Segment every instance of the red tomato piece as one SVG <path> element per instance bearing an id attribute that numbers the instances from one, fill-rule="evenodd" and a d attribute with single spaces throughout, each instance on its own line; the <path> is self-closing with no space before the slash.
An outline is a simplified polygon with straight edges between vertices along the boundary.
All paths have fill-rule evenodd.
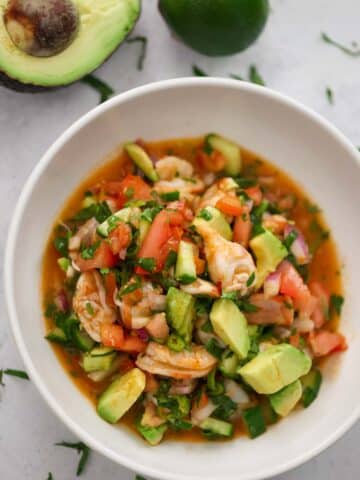
<path id="1" fill-rule="evenodd" d="M 250 198 L 254 202 L 255 206 L 259 205 L 261 203 L 263 196 L 262 192 L 259 185 L 255 185 L 257 186 L 250 187 L 246 189 L 245 188 L 245 192 Z"/>
<path id="2" fill-rule="evenodd" d="M 109 195 L 117 198 L 118 208 L 122 208 L 129 200 L 142 200 L 146 201 L 152 199 L 150 186 L 144 181 L 141 177 L 128 174 L 123 180 L 119 181 L 107 182 L 104 187 L 105 193 Z"/>
<path id="3" fill-rule="evenodd" d="M 104 280 L 104 281 L 106 293 L 106 303 L 110 306 L 115 307 L 114 299 L 114 295 L 117 287 L 115 273 L 111 272 L 103 276 Z"/>
<path id="4" fill-rule="evenodd" d="M 79 253 L 76 263 L 80 270 L 82 272 L 98 268 L 110 268 L 114 266 L 117 262 L 117 257 L 113 253 L 110 248 L 110 247 L 106 241 L 101 241 L 97 249 L 95 250 L 93 258 L 89 259 L 83 259 Z"/>
<path id="5" fill-rule="evenodd" d="M 132 353 L 139 353 L 145 351 L 146 347 L 147 347 L 147 343 L 141 340 L 139 337 L 135 336 L 130 336 L 130 335 L 125 337 L 124 341 L 120 349 L 122 351 Z"/>
<path id="6" fill-rule="evenodd" d="M 249 212 L 249 208 L 243 205 L 243 210 L 242 214 L 235 219 L 233 230 L 233 241 L 240 244 L 245 248 L 247 248 L 249 243 L 250 236 L 252 228 L 252 224 L 250 218 Z"/>
<path id="7" fill-rule="evenodd" d="M 347 345 L 345 337 L 339 333 L 335 333 L 325 330 L 323 330 L 317 333 L 313 332 L 309 335 L 309 342 L 315 356 L 325 356 L 335 352 L 343 351 L 347 349 Z"/>
<path id="8" fill-rule="evenodd" d="M 225 214 L 227 215 L 236 216 L 240 216 L 243 211 L 243 207 L 239 199 L 236 197 L 230 195 L 226 195 L 219 199 L 216 204 L 216 208 L 217 208 Z"/>
<path id="9" fill-rule="evenodd" d="M 312 319 L 315 325 L 315 328 L 319 328 L 328 320 L 329 314 L 329 310 L 330 294 L 321 283 L 317 282 L 312 282 L 308 285 L 312 294 L 317 300 L 317 305 L 312 315 Z"/>
<path id="10" fill-rule="evenodd" d="M 131 236 L 132 238 L 131 229 L 126 223 L 121 222 L 108 236 L 109 244 L 111 249 L 114 254 L 119 256 L 123 260 L 125 259 L 126 253 L 127 248 L 131 242 Z"/>
<path id="11" fill-rule="evenodd" d="M 124 333 L 123 329 L 120 325 L 116 324 L 103 324 L 100 331 L 101 337 L 101 341 L 104 346 L 113 348 L 117 349 L 121 349 L 124 342 Z"/>

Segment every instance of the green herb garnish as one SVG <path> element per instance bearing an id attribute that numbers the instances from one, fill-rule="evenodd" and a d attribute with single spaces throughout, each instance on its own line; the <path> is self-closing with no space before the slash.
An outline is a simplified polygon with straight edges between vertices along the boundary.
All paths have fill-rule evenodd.
<path id="1" fill-rule="evenodd" d="M 249 68 L 249 78 L 250 82 L 254 83 L 258 85 L 264 86 L 266 85 L 262 77 L 259 73 L 255 65 L 251 65 Z"/>
<path id="2" fill-rule="evenodd" d="M 128 284 L 123 286 L 119 291 L 118 293 L 118 297 L 120 298 L 125 295 L 129 294 L 135 291 L 141 287 L 141 281 L 140 277 L 136 276 L 135 276 L 133 281 L 132 282 Z"/>
<path id="3" fill-rule="evenodd" d="M 104 202 L 93 204 L 79 211 L 72 219 L 74 221 L 84 221 L 94 217 L 100 224 L 113 214 L 112 213 L 107 203 L 104 200 Z"/>
<path id="4" fill-rule="evenodd" d="M 231 73 L 229 74 L 230 78 L 232 78 L 236 80 L 243 81 L 245 81 L 245 79 L 241 76 L 237 74 L 233 74 Z"/>
<path id="5" fill-rule="evenodd" d="M 244 422 L 251 438 L 255 438 L 257 437 L 266 431 L 266 427 L 264 417 L 260 406 L 250 408 L 246 409 L 242 412 Z"/>
<path id="6" fill-rule="evenodd" d="M 199 212 L 198 217 L 203 219 L 207 221 L 210 221 L 213 217 L 211 213 L 207 210 L 205 209 L 203 209 Z"/>
<path id="7" fill-rule="evenodd" d="M 67 257 L 68 253 L 68 237 L 58 236 L 60 237 L 56 237 L 53 242 L 54 244 L 55 249 L 64 257 Z"/>
<path id="8" fill-rule="evenodd" d="M 194 64 L 192 67 L 192 71 L 194 76 L 195 76 L 205 77 L 210 76 L 206 73 L 200 68 Z"/>
<path id="9" fill-rule="evenodd" d="M 327 87 L 326 90 L 326 95 L 328 102 L 328 103 L 332 105 L 334 102 L 334 97 L 332 89 L 329 87 Z"/>
<path id="10" fill-rule="evenodd" d="M 216 358 L 219 359 L 221 359 L 222 354 L 223 350 L 218 343 L 215 338 L 211 338 L 206 344 L 205 347 L 208 352 Z"/>
<path id="11" fill-rule="evenodd" d="M 143 70 L 143 67 L 147 52 L 147 47 L 148 41 L 147 37 L 143 36 L 137 36 L 126 40 L 127 43 L 140 43 L 141 45 L 140 53 L 137 64 L 137 68 L 139 71 Z"/>
<path id="12" fill-rule="evenodd" d="M 288 252 L 295 241 L 298 236 L 298 234 L 296 230 L 292 230 L 285 238 L 283 242 L 284 246 L 287 248 Z"/>
<path id="13" fill-rule="evenodd" d="M 77 450 L 78 454 L 81 454 L 77 469 L 76 474 L 78 477 L 82 473 L 88 460 L 90 453 L 90 448 L 82 442 L 75 443 L 67 442 L 63 441 L 55 444 L 57 446 L 61 446 Z"/>
<path id="14" fill-rule="evenodd" d="M 29 376 L 28 375 L 25 371 L 13 369 L 5 369 L 3 372 L 3 374 L 5 374 L 9 376 L 12 376 L 17 377 L 23 379 L 30 380 Z"/>
<path id="15" fill-rule="evenodd" d="M 255 274 L 253 271 L 252 273 L 249 277 L 246 283 L 246 286 L 249 287 L 252 285 L 255 279 Z"/>
<path id="16" fill-rule="evenodd" d="M 97 241 L 92 245 L 81 250 L 81 257 L 85 260 L 93 259 L 94 257 L 94 255 L 100 244 L 100 241 Z"/>
<path id="17" fill-rule="evenodd" d="M 332 294 L 330 298 L 330 309 L 331 311 L 335 311 L 338 316 L 340 316 L 344 301 L 344 297 L 340 296 L 341 295 Z"/>
<path id="18" fill-rule="evenodd" d="M 343 45 L 329 37 L 326 33 L 322 32 L 321 35 L 322 39 L 327 43 L 334 46 L 346 54 L 350 56 L 356 57 L 360 56 L 360 49 L 354 50 L 348 47 Z"/>
<path id="19" fill-rule="evenodd" d="M 139 258 L 137 262 L 138 266 L 139 266 L 150 273 L 154 271 L 156 266 L 156 262 L 154 258 L 150 257 L 146 258 Z"/>
<path id="20" fill-rule="evenodd" d="M 252 178 L 236 177 L 234 179 L 241 189 L 246 189 L 254 186 L 257 184 L 257 180 Z"/>
<path id="21" fill-rule="evenodd" d="M 94 315 L 94 311 L 92 306 L 90 302 L 86 302 L 86 305 L 85 306 L 87 311 L 90 315 Z"/>
<path id="22" fill-rule="evenodd" d="M 172 266 L 176 264 L 177 258 L 177 252 L 174 250 L 170 250 L 170 251 L 166 258 L 164 266 L 164 270 L 169 270 Z"/>
<path id="23" fill-rule="evenodd" d="M 157 214 L 162 210 L 162 207 L 160 206 L 155 206 L 153 207 L 145 208 L 141 215 L 141 218 L 146 220 L 150 223 L 152 223 Z"/>
<path id="24" fill-rule="evenodd" d="M 212 401 L 217 405 L 217 409 L 213 413 L 212 415 L 217 418 L 224 421 L 228 421 L 233 414 L 237 409 L 237 404 L 230 399 L 227 395 L 215 395 L 211 397 Z"/>
<path id="25" fill-rule="evenodd" d="M 114 92 L 113 88 L 109 86 L 109 85 L 99 78 L 92 74 L 89 74 L 84 77 L 83 77 L 81 81 L 95 89 L 99 94 L 100 95 L 100 99 L 99 103 L 102 103 L 106 101 Z"/>
<path id="26" fill-rule="evenodd" d="M 207 389 L 211 395 L 217 396 L 218 395 L 223 395 L 225 390 L 223 383 L 219 381 L 216 377 L 216 375 L 217 371 L 215 367 L 208 375 L 207 378 Z"/>
<path id="27" fill-rule="evenodd" d="M 179 191 L 174 191 L 170 192 L 164 193 L 160 195 L 161 199 L 165 201 L 174 201 L 179 200 L 180 196 L 180 195 Z"/>

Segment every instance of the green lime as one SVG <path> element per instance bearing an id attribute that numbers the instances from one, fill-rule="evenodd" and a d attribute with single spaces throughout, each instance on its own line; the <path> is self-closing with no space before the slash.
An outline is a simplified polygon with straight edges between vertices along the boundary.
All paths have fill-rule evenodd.
<path id="1" fill-rule="evenodd" d="M 245 49 L 255 41 L 265 26 L 269 11 L 269 0 L 159 0 L 159 10 L 170 28 L 189 46 L 199 52 L 209 56 L 217 56 L 234 54 Z"/>

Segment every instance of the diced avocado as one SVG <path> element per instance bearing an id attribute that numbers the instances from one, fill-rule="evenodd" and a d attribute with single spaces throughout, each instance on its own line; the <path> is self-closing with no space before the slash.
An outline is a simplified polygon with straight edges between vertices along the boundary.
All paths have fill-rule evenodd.
<path id="1" fill-rule="evenodd" d="M 219 135 L 211 134 L 206 137 L 206 143 L 213 149 L 220 152 L 225 158 L 226 162 L 224 170 L 228 175 L 235 176 L 240 174 L 242 167 L 242 159 L 240 147 L 231 141 Z"/>
<path id="2" fill-rule="evenodd" d="M 167 429 L 167 425 L 166 423 L 157 427 L 153 427 L 142 425 L 141 422 L 137 422 L 136 427 L 139 432 L 143 437 L 151 446 L 155 446 L 159 444 L 163 438 L 164 435 Z"/>
<path id="3" fill-rule="evenodd" d="M 146 378 L 144 372 L 137 368 L 134 368 L 114 381 L 102 394 L 99 399 L 97 407 L 97 412 L 102 418 L 110 423 L 116 423 L 133 405 L 145 389 Z"/>
<path id="4" fill-rule="evenodd" d="M 229 437 L 233 435 L 234 428 L 232 424 L 224 421 L 209 417 L 200 423 L 200 428 L 205 432 L 215 435 L 224 436 Z"/>
<path id="5" fill-rule="evenodd" d="M 39 91 L 49 88 L 67 85 L 80 79 L 99 67 L 115 50 L 124 40 L 135 24 L 140 14 L 140 0 L 100 0 L 92 1 L 86 0 L 16 1 L 0 0 L 1 19 L 0 24 L 0 79 L 4 85 L 19 91 Z"/>
<path id="6" fill-rule="evenodd" d="M 288 385 L 279 391 L 269 396 L 270 402 L 272 407 L 276 413 L 283 417 L 288 415 L 293 409 L 296 405 L 300 399 L 302 395 L 302 388 L 300 380 L 296 380 L 296 381 Z"/>
<path id="7" fill-rule="evenodd" d="M 87 375 L 92 381 L 96 382 L 100 382 L 116 373 L 118 373 L 120 368 L 121 360 L 119 356 L 116 356 L 116 357 L 113 361 L 109 369 L 105 370 L 100 370 L 91 372 Z"/>
<path id="8" fill-rule="evenodd" d="M 200 213 L 193 221 L 193 225 L 196 227 L 199 223 L 206 222 L 206 224 L 215 230 L 227 240 L 231 240 L 232 236 L 232 232 L 231 228 L 229 224 L 226 220 L 223 214 L 216 208 L 211 206 L 206 206 Z"/>
<path id="9" fill-rule="evenodd" d="M 188 346 L 191 342 L 193 326 L 193 322 L 195 314 L 195 299 L 193 296 L 174 287 L 170 287 L 167 293 L 166 302 L 166 313 L 167 319 L 170 325 L 183 340 L 184 340 Z"/>
<path id="10" fill-rule="evenodd" d="M 159 178 L 157 173 L 150 158 L 144 149 L 138 145 L 134 143 L 127 143 L 124 147 L 126 152 L 136 165 L 136 166 L 142 170 L 147 178 L 155 183 Z"/>
<path id="11" fill-rule="evenodd" d="M 300 350 L 288 344 L 279 344 L 270 347 L 265 351 L 260 353 L 248 363 L 241 367 L 238 371 L 246 383 L 250 385 L 257 393 L 264 394 L 270 394 L 275 393 L 309 372 L 312 363 L 310 358 Z"/>
<path id="12" fill-rule="evenodd" d="M 150 228 L 151 224 L 149 221 L 143 218 L 140 218 L 139 225 L 138 245 L 141 246 Z"/>
<path id="13" fill-rule="evenodd" d="M 254 439 L 262 434 L 266 431 L 266 426 L 265 421 L 261 407 L 259 406 L 260 405 L 243 410 L 242 414 L 244 422 L 249 434 L 250 438 Z"/>
<path id="14" fill-rule="evenodd" d="M 95 343 L 95 341 L 88 335 L 86 331 L 79 327 L 75 329 L 74 329 L 72 337 L 73 342 L 75 347 L 76 347 L 83 352 L 89 352 L 94 347 Z"/>
<path id="15" fill-rule="evenodd" d="M 257 272 L 255 284 L 256 289 L 259 289 L 263 284 L 265 279 L 270 273 L 274 272 L 279 264 L 288 254 L 286 247 L 282 243 L 273 233 L 266 229 L 264 232 L 251 239 L 250 246 L 256 257 L 257 261 Z"/>
<path id="16" fill-rule="evenodd" d="M 302 388 L 303 386 L 302 403 L 306 409 L 316 398 L 319 392 L 321 386 L 322 380 L 322 376 L 319 370 L 316 369 L 312 370 L 306 375 L 301 378 Z"/>
<path id="17" fill-rule="evenodd" d="M 184 241 L 180 241 L 178 251 L 175 273 L 176 280 L 184 284 L 188 284 L 195 281 L 197 277 L 196 272 L 196 268 L 194 256 L 194 248 L 192 244 Z"/>
<path id="18" fill-rule="evenodd" d="M 109 217 L 102 223 L 97 227 L 97 233 L 103 237 L 107 237 L 111 231 L 115 229 L 119 224 L 121 222 L 128 223 L 135 220 L 135 215 L 137 218 L 140 214 L 138 208 L 126 207 L 114 213 Z"/>
<path id="19" fill-rule="evenodd" d="M 237 355 L 234 353 L 228 350 L 223 353 L 223 354 L 218 366 L 219 369 L 224 376 L 229 378 L 233 378 L 237 377 L 237 371 L 239 363 L 239 359 Z"/>
<path id="20" fill-rule="evenodd" d="M 97 371 L 104 370 L 108 370 L 111 368 L 112 364 L 116 357 L 116 352 L 111 349 L 107 349 L 103 348 L 94 348 L 91 352 L 83 354 L 82 359 L 80 363 L 82 367 L 87 373 Z"/>
<path id="21" fill-rule="evenodd" d="M 237 354 L 240 359 L 243 359 L 247 357 L 250 345 L 249 336 L 247 326 L 247 321 L 245 317 L 234 302 L 229 299 L 221 298 L 223 299 L 216 300 L 211 310 L 210 315 L 211 323 L 215 332 L 225 344 L 229 346 L 232 351 Z"/>
<path id="22" fill-rule="evenodd" d="M 57 327 L 56 327 L 48 333 L 45 337 L 48 340 L 52 342 L 62 344 L 66 344 L 67 342 L 67 337 L 65 333 L 61 328 Z"/>

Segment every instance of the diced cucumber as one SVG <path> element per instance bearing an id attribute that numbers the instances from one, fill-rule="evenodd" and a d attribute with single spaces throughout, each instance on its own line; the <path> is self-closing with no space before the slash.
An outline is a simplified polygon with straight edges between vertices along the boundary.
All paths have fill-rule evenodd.
<path id="1" fill-rule="evenodd" d="M 269 399 L 264 396 L 265 397 L 262 397 L 260 406 L 266 425 L 270 425 L 275 423 L 278 419 L 279 418 L 277 413 L 276 413 L 272 407 L 270 402 Z"/>
<path id="2" fill-rule="evenodd" d="M 266 431 L 266 426 L 264 417 L 260 406 L 256 406 L 251 408 L 246 409 L 242 411 L 243 420 L 248 431 L 250 438 L 255 438 L 262 434 Z"/>
<path id="3" fill-rule="evenodd" d="M 83 200 L 81 204 L 81 208 L 84 209 L 89 207 L 92 205 L 96 204 L 97 202 L 96 198 L 92 195 L 87 195 Z"/>
<path id="4" fill-rule="evenodd" d="M 196 228 L 199 224 L 204 222 L 227 240 L 231 240 L 232 236 L 232 231 L 230 226 L 223 214 L 217 208 L 210 206 L 205 207 L 193 221 L 192 224 Z"/>
<path id="5" fill-rule="evenodd" d="M 171 326 L 184 341 L 189 345 L 192 337 L 193 323 L 195 312 L 195 299 L 193 296 L 174 287 L 170 287 L 167 293 L 166 302 L 166 313 L 167 319 Z"/>
<path id="6" fill-rule="evenodd" d="M 114 374 L 119 371 L 120 363 L 121 365 L 121 360 L 119 356 L 116 356 L 109 369 L 105 370 L 101 370 L 88 373 L 88 375 L 87 375 L 92 381 L 96 382 L 100 382 Z"/>
<path id="7" fill-rule="evenodd" d="M 180 241 L 178 251 L 176 267 L 175 272 L 175 276 L 178 281 L 184 284 L 188 284 L 193 282 L 197 279 L 196 272 L 196 268 L 194 256 L 194 247 L 190 242 Z"/>
<path id="8" fill-rule="evenodd" d="M 67 342 L 67 338 L 65 333 L 61 328 L 57 327 L 56 327 L 48 333 L 45 337 L 48 340 L 52 342 L 62 344 L 66 344 Z"/>
<path id="9" fill-rule="evenodd" d="M 155 183 L 159 179 L 158 175 L 148 154 L 139 145 L 132 143 L 127 143 L 124 147 L 125 151 L 136 165 L 136 166 L 142 170 L 147 178 Z"/>
<path id="10" fill-rule="evenodd" d="M 225 167 L 224 169 L 227 174 L 233 176 L 239 175 L 242 169 L 242 157 L 240 147 L 231 141 L 219 135 L 215 134 L 211 134 L 206 137 L 206 143 L 213 149 L 221 153 L 225 157 L 226 161 Z"/>
<path id="11" fill-rule="evenodd" d="M 319 370 L 314 369 L 300 379 L 302 384 L 303 389 L 302 398 L 302 403 L 306 409 L 316 398 L 319 392 L 321 386 L 322 380 L 322 376 Z"/>
<path id="12" fill-rule="evenodd" d="M 106 356 L 111 355 L 114 353 L 114 349 L 110 347 L 95 347 L 91 352 L 91 356 L 94 357 L 102 357 Z"/>
<path id="13" fill-rule="evenodd" d="M 62 258 L 57 259 L 57 262 L 61 270 L 62 270 L 66 273 L 68 269 L 71 265 L 71 263 L 70 259 L 65 257 L 60 257 Z"/>
<path id="14" fill-rule="evenodd" d="M 145 388 L 146 378 L 144 372 L 137 368 L 134 368 L 114 381 L 102 394 L 99 399 L 97 407 L 97 412 L 102 418 L 110 423 L 116 423 L 132 406 L 141 395 Z"/>
<path id="15" fill-rule="evenodd" d="M 238 376 L 237 371 L 237 369 L 239 365 L 239 359 L 237 355 L 229 350 L 226 350 L 223 354 L 218 366 L 219 369 L 224 376 L 230 378 L 235 378 Z"/>
<path id="16" fill-rule="evenodd" d="M 82 329 L 78 326 L 78 328 L 74 329 L 73 332 L 72 339 L 75 347 L 84 352 L 88 352 L 94 347 L 95 343 L 95 341 L 88 335 L 86 331 Z"/>
<path id="17" fill-rule="evenodd" d="M 209 417 L 202 422 L 201 421 L 200 428 L 206 432 L 210 432 L 211 434 L 229 437 L 233 435 L 233 432 L 234 428 L 232 424 L 224 421 Z"/>
<path id="18" fill-rule="evenodd" d="M 129 223 L 136 220 L 140 215 L 140 210 L 135 207 L 126 207 L 114 213 L 109 217 L 102 223 L 97 227 L 97 233 L 104 238 L 108 236 L 110 232 L 117 227 L 120 222 Z"/>
<path id="19" fill-rule="evenodd" d="M 151 224 L 149 221 L 143 218 L 140 218 L 139 225 L 138 245 L 141 246 L 150 228 Z"/>
<path id="20" fill-rule="evenodd" d="M 161 441 L 167 429 L 167 425 L 166 423 L 157 427 L 153 427 L 142 425 L 141 422 L 137 422 L 136 427 L 139 432 L 148 443 L 152 446 L 158 445 Z"/>
<path id="21" fill-rule="evenodd" d="M 90 353 L 84 353 L 82 357 L 81 363 L 80 363 L 82 367 L 87 373 L 91 372 L 100 371 L 106 371 L 110 369 L 115 358 L 116 358 L 116 352 L 109 353 L 105 355 L 99 356 L 93 356 L 91 351 Z"/>

